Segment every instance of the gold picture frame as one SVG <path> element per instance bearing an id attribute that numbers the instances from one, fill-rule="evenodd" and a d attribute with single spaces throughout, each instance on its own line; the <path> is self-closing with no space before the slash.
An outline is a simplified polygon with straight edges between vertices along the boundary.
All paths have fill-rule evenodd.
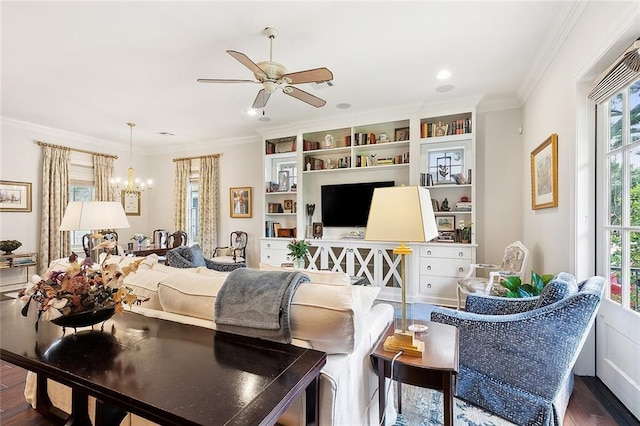
<path id="1" fill-rule="evenodd" d="M 252 187 L 230 187 L 230 218 L 252 218 Z"/>
<path id="2" fill-rule="evenodd" d="M 129 191 L 121 190 L 121 200 L 126 216 L 141 216 L 141 191 Z"/>
<path id="3" fill-rule="evenodd" d="M 8 181 L 0 180 L 0 212 L 31 212 L 32 208 L 31 183 L 27 182 Z"/>
<path id="4" fill-rule="evenodd" d="M 554 133 L 535 149 L 531 154 L 531 194 L 532 210 L 554 207 L 558 207 L 558 136 Z"/>

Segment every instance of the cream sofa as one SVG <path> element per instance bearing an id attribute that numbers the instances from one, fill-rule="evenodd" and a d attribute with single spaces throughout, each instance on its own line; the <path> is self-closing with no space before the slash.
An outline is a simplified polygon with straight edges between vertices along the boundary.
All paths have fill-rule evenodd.
<path id="1" fill-rule="evenodd" d="M 320 399 L 319 414 L 320 425 L 378 425 L 378 381 L 368 356 L 393 319 L 393 307 L 387 304 L 372 304 L 380 289 L 374 287 L 350 286 L 347 274 L 305 270 L 312 282 L 300 284 L 293 298 L 290 315 L 293 340 L 292 344 L 328 352 L 327 363 L 321 372 L 319 394 Z M 134 306 L 131 310 L 145 316 L 159 318 L 215 329 L 213 319 L 216 296 L 228 273 L 209 270 L 205 268 L 178 269 L 157 263 L 157 257 L 151 255 L 144 259 L 137 271 L 128 275 L 124 281 L 137 295 L 150 298 L 141 306 Z M 60 384 L 49 381 L 49 393 L 53 404 L 69 413 L 71 398 L 70 389 Z M 300 397 L 279 420 L 277 424 L 290 425 L 304 424 L 304 398 Z M 35 374 L 29 373 L 25 394 L 30 403 L 35 407 Z M 153 425 L 153 423 L 130 413 L 122 422 L 123 426 Z M 392 403 L 387 409 L 387 424 L 393 424 L 396 416 Z M 65 260 L 51 262 L 50 269 L 60 270 L 66 267 Z M 121 266 L 136 259 L 113 257 L 109 262 L 119 262 Z M 274 270 L 279 268 L 261 264 L 261 270 Z M 90 401 L 90 410 L 92 415 L 94 401 Z"/>

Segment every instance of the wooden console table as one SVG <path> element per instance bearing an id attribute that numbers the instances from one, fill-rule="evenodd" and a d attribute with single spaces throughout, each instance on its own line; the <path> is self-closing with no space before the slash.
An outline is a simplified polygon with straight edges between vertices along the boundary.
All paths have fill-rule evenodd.
<path id="1" fill-rule="evenodd" d="M 405 383 L 416 386 L 429 388 L 442 391 L 444 395 L 444 426 L 453 426 L 453 413 L 455 385 L 456 376 L 458 371 L 458 331 L 456 327 L 440 323 L 416 321 L 428 326 L 427 332 L 416 334 L 417 338 L 425 342 L 425 349 L 422 357 L 415 357 L 402 355 L 395 360 L 393 372 L 391 372 L 391 364 L 396 352 L 388 352 L 383 349 L 385 338 L 394 333 L 394 324 L 391 325 L 372 354 L 371 358 L 379 379 L 379 395 L 380 421 L 383 421 L 386 394 L 385 389 L 385 377 L 392 377 L 397 383 L 398 413 L 402 413 L 401 383 Z"/>
<path id="2" fill-rule="evenodd" d="M 70 328 L 63 337 L 62 328 L 46 321 L 40 321 L 38 333 L 34 327 L 37 309 L 31 309 L 27 318 L 20 316 L 21 302 L 15 300 L 0 302 L 0 358 L 38 374 L 37 410 L 51 418 L 59 418 L 62 413 L 51 406 L 46 389 L 47 379 L 52 379 L 72 388 L 72 412 L 69 424 L 88 425 L 87 396 L 96 397 L 96 425 L 105 424 L 130 412 L 162 425 L 273 425 L 296 398 L 304 393 L 308 425 L 318 424 L 319 395 L 318 390 L 320 371 L 327 362 L 324 352 L 216 331 L 209 329 L 140 315 L 132 312 L 116 315 L 104 323 L 104 332 L 100 331 L 100 325 L 82 328 L 76 335 Z"/>

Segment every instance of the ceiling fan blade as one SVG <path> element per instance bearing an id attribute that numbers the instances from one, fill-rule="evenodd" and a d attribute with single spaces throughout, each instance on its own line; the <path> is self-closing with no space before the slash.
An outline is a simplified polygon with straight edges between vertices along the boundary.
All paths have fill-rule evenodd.
<path id="1" fill-rule="evenodd" d="M 205 83 L 259 83 L 257 82 L 252 80 L 232 79 L 197 79 L 198 82 Z"/>
<path id="2" fill-rule="evenodd" d="M 266 89 L 261 89 L 256 97 L 252 106 L 252 108 L 257 108 L 255 109 L 263 108 L 267 103 L 271 94 L 271 93 L 265 90 Z"/>
<path id="3" fill-rule="evenodd" d="M 292 86 L 286 86 L 283 91 L 286 94 L 309 104 L 317 108 L 325 105 L 326 101 L 311 94 Z"/>
<path id="4" fill-rule="evenodd" d="M 230 55 L 240 62 L 249 69 L 255 74 L 263 78 L 267 78 L 267 76 L 261 68 L 255 63 L 245 55 L 243 53 L 231 50 L 226 50 Z"/>
<path id="5" fill-rule="evenodd" d="M 333 75 L 331 71 L 325 67 L 313 69 L 285 74 L 281 77 L 291 80 L 289 84 L 297 84 L 314 82 L 318 83 L 333 80 Z"/>

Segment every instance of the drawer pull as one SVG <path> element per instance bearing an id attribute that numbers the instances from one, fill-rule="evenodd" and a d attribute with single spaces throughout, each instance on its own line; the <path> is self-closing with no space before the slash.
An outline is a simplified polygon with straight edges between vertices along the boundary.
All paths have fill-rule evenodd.
<path id="1" fill-rule="evenodd" d="M 326 249 L 323 247 L 321 247 L 320 250 L 323 251 Z"/>
<path id="2" fill-rule="evenodd" d="M 378 250 L 378 254 L 382 254 L 382 250 Z"/>
<path id="3" fill-rule="evenodd" d="M 270 255 L 265 256 L 268 258 L 266 259 L 271 259 Z"/>
<path id="4" fill-rule="evenodd" d="M 267 246 L 269 249 L 271 247 L 270 243 L 268 243 Z"/>
<path id="5" fill-rule="evenodd" d="M 431 255 L 432 254 L 431 250 L 428 250 L 427 253 L 427 255 Z"/>
<path id="6" fill-rule="evenodd" d="M 431 282 L 430 284 L 429 282 L 427 285 L 427 288 L 431 288 L 432 286 Z"/>
<path id="7" fill-rule="evenodd" d="M 459 272 L 463 272 L 464 270 L 464 268 L 463 267 L 459 267 Z"/>
<path id="8" fill-rule="evenodd" d="M 463 257 L 464 255 L 464 253 L 463 252 L 459 252 L 459 257 Z"/>
<path id="9" fill-rule="evenodd" d="M 428 265 L 426 269 L 430 271 L 432 269 L 430 265 L 429 266 Z"/>

